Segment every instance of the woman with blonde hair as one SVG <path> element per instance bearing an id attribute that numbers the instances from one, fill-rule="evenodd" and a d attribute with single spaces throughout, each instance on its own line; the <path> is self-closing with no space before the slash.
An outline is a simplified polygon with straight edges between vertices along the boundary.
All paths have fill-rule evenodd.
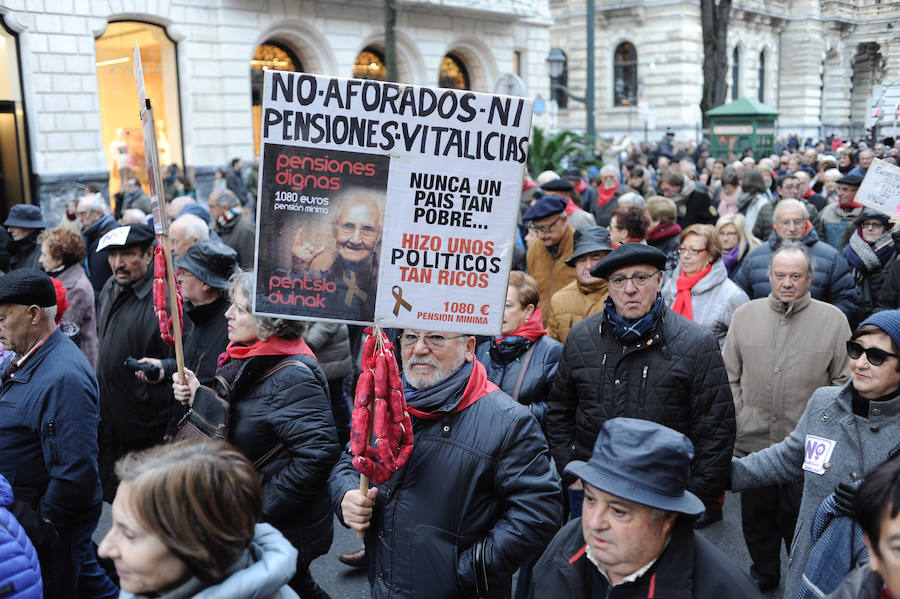
<path id="1" fill-rule="evenodd" d="M 126 456 L 115 465 L 120 482 L 112 508 L 112 526 L 99 546 L 98 554 L 114 561 L 121 589 L 120 599 L 141 599 L 147 597 L 242 599 L 261 597 L 276 599 L 296 599 L 297 595 L 287 586 L 297 561 L 297 550 L 271 525 L 257 523 L 262 514 L 263 499 L 258 477 L 249 461 L 238 451 L 224 442 L 209 441 L 184 442 L 156 447 Z"/>
<path id="2" fill-rule="evenodd" d="M 744 215 L 740 213 L 736 213 L 720 217 L 715 225 L 720 237 L 723 253 L 722 259 L 730 278 L 736 273 L 746 255 L 761 244 L 760 240 L 753 236 Z"/>

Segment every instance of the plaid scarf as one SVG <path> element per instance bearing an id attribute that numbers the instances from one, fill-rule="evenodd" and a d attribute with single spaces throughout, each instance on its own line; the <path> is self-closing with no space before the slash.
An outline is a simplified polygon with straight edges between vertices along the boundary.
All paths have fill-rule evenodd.
<path id="1" fill-rule="evenodd" d="M 627 320 L 618 315 L 611 297 L 607 298 L 605 303 L 604 310 L 607 321 L 613 325 L 613 334 L 618 341 L 625 343 L 629 343 L 642 337 L 649 332 L 658 313 L 662 304 L 661 297 L 658 296 L 650 310 L 645 316 L 635 320 Z"/>

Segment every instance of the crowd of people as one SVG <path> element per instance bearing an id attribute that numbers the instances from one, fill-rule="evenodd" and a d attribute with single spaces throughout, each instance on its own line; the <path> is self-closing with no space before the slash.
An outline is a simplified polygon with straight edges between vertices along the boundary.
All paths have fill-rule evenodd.
<path id="1" fill-rule="evenodd" d="M 351 414 L 364 337 L 361 327 L 254 315 L 255 183 L 244 180 L 241 160 L 233 161 L 207 200 L 199 202 L 176 168 L 166 169 L 168 235 L 184 302 L 183 367 L 159 331 L 172 307 L 155 295 L 157 242 L 140 182 L 128 182 L 116 209 L 90 189 L 52 229 L 36 206 L 13 206 L 7 219 L 0 291 L 0 553 L 0 589 L 13 597 L 326 598 L 309 565 L 331 549 L 334 519 L 365 537 L 360 549 L 340 556 L 341 561 L 367 570 L 372 597 L 757 597 L 781 587 L 783 597 L 900 597 L 900 570 L 895 559 L 900 503 L 900 323 L 900 219 L 858 205 L 854 197 L 874 157 L 896 164 L 900 143 L 888 138 L 874 144 L 788 140 L 770 156 L 747 155 L 730 163 L 667 136 L 657 146 L 629 147 L 591 176 L 576 168 L 526 177 L 500 333 L 495 338 L 416 329 L 391 330 L 415 440 L 408 462 L 387 481 L 363 490 L 350 448 Z M 369 206 L 349 204 L 334 215 L 335 247 L 314 248 L 300 235 L 290 243 L 290 262 L 317 277 L 337 277 L 335 268 L 311 272 L 310 255 L 328 251 L 343 268 L 367 267 L 381 237 L 370 224 L 383 216 Z M 696 530 L 720 522 L 727 490 L 741 493 L 741 523 L 753 566 L 745 573 Z M 112 505 L 112 525 L 99 547 L 91 541 L 104 501 Z M 792 556 L 782 582 L 781 545 Z"/>

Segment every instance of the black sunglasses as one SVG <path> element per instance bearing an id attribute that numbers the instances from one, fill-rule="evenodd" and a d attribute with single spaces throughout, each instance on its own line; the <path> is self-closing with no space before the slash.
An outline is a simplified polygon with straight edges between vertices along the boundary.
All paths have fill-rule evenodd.
<path id="1" fill-rule="evenodd" d="M 847 340 L 846 346 L 849 357 L 853 359 L 858 359 L 864 352 L 868 362 L 872 365 L 879 366 L 889 357 L 899 358 L 897 354 L 887 352 L 879 348 L 875 347 L 864 348 L 860 343 L 852 340 Z"/>

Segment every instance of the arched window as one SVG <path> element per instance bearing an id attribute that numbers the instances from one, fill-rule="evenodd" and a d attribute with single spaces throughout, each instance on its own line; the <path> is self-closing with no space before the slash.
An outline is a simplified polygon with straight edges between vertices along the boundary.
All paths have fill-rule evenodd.
<path id="1" fill-rule="evenodd" d="M 458 57 L 453 54 L 448 54 L 443 57 L 441 62 L 439 78 L 439 87 L 465 90 L 470 89 L 470 80 L 466 69 L 463 63 Z"/>
<path id="2" fill-rule="evenodd" d="M 360 52 L 353 67 L 353 77 L 361 79 L 366 79 L 382 81 L 386 81 L 386 69 L 384 56 L 382 52 L 375 48 L 370 46 Z"/>
<path id="3" fill-rule="evenodd" d="M 136 41 L 140 46 L 147 97 L 151 100 L 156 120 L 157 145 L 161 169 L 170 164 L 183 166 L 176 46 L 162 27 L 142 22 L 121 21 L 110 23 L 102 35 L 95 40 L 95 47 L 102 134 L 110 175 L 109 189 L 111 194 L 120 191 L 129 177 L 136 177 L 146 189 L 147 184 L 144 145 L 136 98 L 133 56 Z"/>
<path id="4" fill-rule="evenodd" d="M 297 72 L 304 70 L 300 61 L 288 48 L 274 41 L 268 41 L 257 48 L 250 62 L 251 72 L 251 88 L 252 100 L 254 153 L 259 156 L 262 113 L 262 100 L 264 71 L 269 70 L 275 70 Z"/>
<path id="5" fill-rule="evenodd" d="M 637 100 L 637 85 L 638 81 L 637 70 L 637 59 L 635 47 L 630 42 L 623 42 L 616 47 L 614 58 L 614 77 L 613 81 L 614 91 L 614 105 L 618 106 L 635 104 Z"/>
<path id="6" fill-rule="evenodd" d="M 739 71 L 740 55 L 739 47 L 735 47 L 733 51 L 732 64 L 732 83 L 731 96 L 732 100 L 736 100 L 738 97 L 739 83 L 740 69 Z"/>
<path id="7" fill-rule="evenodd" d="M 764 103 L 765 93 L 765 79 L 766 57 L 764 50 L 760 52 L 759 59 L 758 84 L 758 98 L 759 102 Z"/>

